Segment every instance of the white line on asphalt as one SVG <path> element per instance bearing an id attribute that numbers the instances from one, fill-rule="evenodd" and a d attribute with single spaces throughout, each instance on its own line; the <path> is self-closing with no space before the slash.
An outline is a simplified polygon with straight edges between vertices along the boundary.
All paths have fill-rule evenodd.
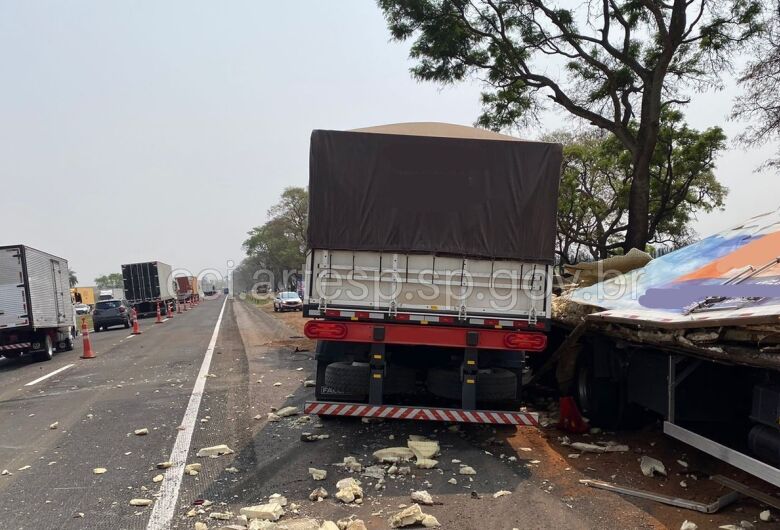
<path id="1" fill-rule="evenodd" d="M 63 371 L 75 365 L 73 364 L 69 364 L 56 370 L 46 375 L 25 384 L 24 386 L 31 386 L 36 384 Z"/>
<path id="2" fill-rule="evenodd" d="M 204 389 L 220 327 L 227 299 L 226 298 L 221 309 L 210 341 L 194 385 L 190 399 L 181 424 L 182 429 L 178 433 L 169 460 L 174 465 L 166 470 L 165 478 L 160 489 L 159 496 L 155 503 L 146 530 L 162 530 L 169 529 L 177 503 L 188 453 Z"/>
<path id="3" fill-rule="evenodd" d="M 130 339 L 134 337 L 136 335 L 132 335 L 132 334 L 128 336 L 124 339 Z"/>

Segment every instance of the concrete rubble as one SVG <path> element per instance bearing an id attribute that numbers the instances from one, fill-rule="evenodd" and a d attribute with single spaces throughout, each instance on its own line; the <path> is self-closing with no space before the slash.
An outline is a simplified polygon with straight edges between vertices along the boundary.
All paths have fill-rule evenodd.
<path id="1" fill-rule="evenodd" d="M 194 530 L 208 530 L 208 525 L 202 522 L 196 522 L 194 525 Z"/>
<path id="2" fill-rule="evenodd" d="M 215 457 L 228 454 L 232 454 L 233 452 L 227 445 L 221 444 L 216 446 L 208 447 L 200 449 L 197 453 L 197 457 Z"/>
<path id="3" fill-rule="evenodd" d="M 690 521 L 686 520 L 680 525 L 680 530 L 697 530 L 698 526 L 694 523 Z"/>
<path id="4" fill-rule="evenodd" d="M 660 475 L 667 476 L 667 473 L 664 464 L 660 461 L 654 458 L 644 455 L 640 458 L 640 468 L 644 476 L 650 477 L 654 476 L 656 473 Z"/>
<path id="5" fill-rule="evenodd" d="M 393 515 L 387 520 L 391 528 L 398 528 L 420 524 L 426 527 L 439 527 L 440 525 L 438 521 L 434 516 L 423 513 L 419 504 L 412 504 L 412 505 Z"/>
<path id="6" fill-rule="evenodd" d="M 248 530 L 277 530 L 277 523 L 266 520 L 260 519 L 253 519 L 249 521 Z"/>
<path id="7" fill-rule="evenodd" d="M 140 507 L 149 506 L 153 504 L 153 501 L 149 499 L 135 498 L 130 500 L 129 504 L 132 506 L 136 506 Z"/>
<path id="8" fill-rule="evenodd" d="M 411 494 L 411 500 L 419 504 L 426 505 L 433 505 L 434 503 L 432 496 L 425 490 L 418 491 L 413 491 Z"/>
<path id="9" fill-rule="evenodd" d="M 383 463 L 396 463 L 406 461 L 411 461 L 415 456 L 414 452 L 407 447 L 392 447 L 378 450 L 373 453 L 374 458 Z"/>
<path id="10" fill-rule="evenodd" d="M 439 454 L 440 450 L 439 443 L 435 441 L 414 439 L 411 438 L 407 443 L 408 448 L 413 452 L 417 460 L 426 459 L 432 459 Z"/>
<path id="11" fill-rule="evenodd" d="M 494 499 L 495 498 L 499 498 L 504 496 L 511 495 L 512 492 L 505 490 L 500 490 L 493 494 Z"/>
<path id="12" fill-rule="evenodd" d="M 234 516 L 232 512 L 213 512 L 209 513 L 209 519 L 222 520 L 231 520 Z"/>
<path id="13" fill-rule="evenodd" d="M 475 470 L 470 466 L 465 465 L 461 465 L 460 469 L 459 470 L 459 474 L 464 475 L 475 475 L 477 474 Z"/>
<path id="14" fill-rule="evenodd" d="M 55 422 L 49 425 L 49 429 L 51 429 L 53 430 L 58 428 L 59 423 L 60 422 L 56 421 Z"/>
<path id="15" fill-rule="evenodd" d="M 572 448 L 582 452 L 595 453 L 620 452 L 628 452 L 629 448 L 627 445 L 606 443 L 605 445 L 595 444 L 580 442 L 575 442 L 570 444 L 569 444 Z"/>
<path id="16" fill-rule="evenodd" d="M 379 480 L 384 479 L 387 472 L 383 466 L 379 465 L 373 465 L 365 468 L 362 472 L 362 476 Z"/>
<path id="17" fill-rule="evenodd" d="M 134 434 L 139 436 L 146 435 L 149 433 L 148 428 L 143 428 L 139 429 L 134 430 Z"/>
<path id="18" fill-rule="evenodd" d="M 184 471 L 186 475 L 193 476 L 197 476 L 195 475 L 199 474 L 202 469 L 202 464 L 198 463 L 193 463 L 191 464 L 187 464 Z"/>
<path id="19" fill-rule="evenodd" d="M 300 414 L 300 410 L 296 407 L 292 406 L 288 406 L 278 410 L 275 414 L 281 418 L 293 416 Z"/>
<path id="20" fill-rule="evenodd" d="M 327 476 L 327 472 L 328 471 L 315 468 L 310 468 L 309 467 L 308 472 L 314 480 L 320 481 L 321 480 L 325 480 Z"/>
<path id="21" fill-rule="evenodd" d="M 433 459 L 427 458 L 418 458 L 415 463 L 416 467 L 422 469 L 430 469 L 435 468 L 439 461 Z"/>
<path id="22" fill-rule="evenodd" d="M 273 412 L 269 412 L 268 414 L 267 412 L 267 421 L 272 422 L 277 422 L 281 420 L 281 417 L 277 415 L 277 414 Z"/>
<path id="23" fill-rule="evenodd" d="M 324 521 L 319 530 L 340 530 L 339 526 L 335 523 L 331 521 Z"/>
<path id="24" fill-rule="evenodd" d="M 348 471 L 360 473 L 363 469 L 362 465 L 355 457 L 351 456 L 344 457 L 342 464 L 336 464 L 343 467 Z"/>
<path id="25" fill-rule="evenodd" d="M 317 434 L 306 432 L 301 433 L 300 440 L 306 442 L 312 442 L 326 439 L 330 438 L 330 434 Z"/>
<path id="26" fill-rule="evenodd" d="M 164 461 L 166 462 L 161 462 L 156 464 L 156 468 L 159 469 L 167 469 L 173 466 L 173 463 L 169 461 Z"/>
<path id="27" fill-rule="evenodd" d="M 93 469 L 93 474 L 99 475 L 107 472 L 107 469 L 105 468 L 99 467 Z"/>
<path id="28" fill-rule="evenodd" d="M 270 502 L 265 504 L 246 507 L 240 509 L 240 514 L 245 516 L 249 519 L 259 519 L 273 521 L 279 520 L 285 513 L 283 506 L 277 502 Z"/>
<path id="29" fill-rule="evenodd" d="M 309 387 L 314 387 L 316 386 L 316 382 L 313 380 L 306 380 L 303 382 L 303 386 L 308 388 Z"/>
<path id="30" fill-rule="evenodd" d="M 156 483 L 162 482 L 164 479 L 164 475 L 160 474 L 159 474 L 152 478 L 152 480 L 155 484 Z"/>
<path id="31" fill-rule="evenodd" d="M 353 478 L 346 478 L 337 482 L 336 486 L 338 491 L 335 495 L 335 497 L 344 503 L 347 504 L 354 502 L 358 504 L 362 503 L 363 492 L 360 481 Z"/>
<path id="32" fill-rule="evenodd" d="M 759 513 L 759 519 L 764 522 L 768 522 L 772 521 L 772 516 L 770 510 L 765 510 Z"/>
<path id="33" fill-rule="evenodd" d="M 319 530 L 320 526 L 316 519 L 308 518 L 300 518 L 298 519 L 292 519 L 277 523 L 276 530 Z"/>
<path id="34" fill-rule="evenodd" d="M 318 487 L 309 494 L 309 499 L 316 502 L 322 501 L 323 499 L 328 498 L 328 493 L 326 489 L 322 487 Z"/>

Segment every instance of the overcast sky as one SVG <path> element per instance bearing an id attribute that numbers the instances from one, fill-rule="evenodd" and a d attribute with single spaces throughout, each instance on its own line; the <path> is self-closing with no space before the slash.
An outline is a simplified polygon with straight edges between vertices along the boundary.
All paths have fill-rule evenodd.
<path id="1" fill-rule="evenodd" d="M 228 260 L 240 261 L 246 230 L 265 221 L 267 211 L 285 186 L 305 186 L 308 178 L 308 140 L 312 128 L 343 129 L 406 121 L 439 121 L 471 125 L 479 114 L 479 86 L 475 83 L 443 88 L 414 81 L 409 76 L 408 44 L 391 43 L 381 12 L 371 0 L 274 2 L 261 0 L 221 2 L 183 1 L 0 1 L 0 227 L 0 244 L 24 243 L 67 258 L 83 285 L 91 285 L 95 276 L 119 271 L 121 263 L 158 260 L 196 272 L 210 268 L 225 270 Z M 701 236 L 722 229 L 751 215 L 780 207 L 778 175 L 753 173 L 754 168 L 772 153 L 772 145 L 756 151 L 730 150 L 720 159 L 717 175 L 731 190 L 725 212 L 700 217 L 695 227 Z M 742 129 L 740 124 L 724 122 L 736 90 L 732 87 L 715 94 L 696 95 L 686 114 L 691 125 L 700 128 L 721 124 L 731 138 Z M 569 122 L 552 112 L 537 129 L 524 132 L 530 139 Z"/>

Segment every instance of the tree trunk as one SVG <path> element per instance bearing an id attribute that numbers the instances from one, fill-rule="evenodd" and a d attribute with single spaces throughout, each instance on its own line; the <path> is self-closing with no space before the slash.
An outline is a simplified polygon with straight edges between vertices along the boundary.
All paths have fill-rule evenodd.
<path id="1" fill-rule="evenodd" d="M 628 226 L 623 249 L 626 254 L 632 247 L 644 251 L 649 237 L 648 231 L 649 227 L 650 162 L 652 155 L 652 150 L 647 154 L 643 148 L 634 158 L 631 187 L 629 197 Z"/>

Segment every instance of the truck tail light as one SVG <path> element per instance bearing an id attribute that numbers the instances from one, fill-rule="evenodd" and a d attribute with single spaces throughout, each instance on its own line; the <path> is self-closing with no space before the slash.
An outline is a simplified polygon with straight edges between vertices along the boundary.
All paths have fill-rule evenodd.
<path id="1" fill-rule="evenodd" d="M 341 339 L 347 335 L 347 327 L 343 324 L 330 322 L 310 321 L 305 324 L 304 332 L 307 337 L 311 339 L 322 339 L 326 340 Z"/>
<path id="2" fill-rule="evenodd" d="M 546 335 L 538 333 L 510 333 L 504 336 L 504 342 L 507 348 L 515 350 L 541 351 L 547 346 L 547 339 Z"/>

